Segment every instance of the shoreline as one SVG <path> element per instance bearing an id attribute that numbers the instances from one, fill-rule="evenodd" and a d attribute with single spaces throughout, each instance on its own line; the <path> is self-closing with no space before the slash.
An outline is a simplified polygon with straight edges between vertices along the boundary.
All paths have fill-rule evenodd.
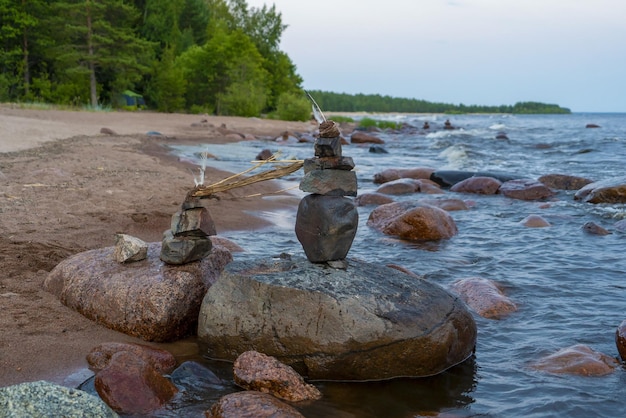
<path id="1" fill-rule="evenodd" d="M 87 369 L 86 355 L 95 346 L 104 342 L 133 342 L 163 347 L 183 356 L 190 355 L 192 344 L 185 340 L 169 344 L 153 344 L 103 327 L 62 305 L 57 298 L 42 290 L 42 284 L 48 272 L 64 259 L 78 252 L 114 245 L 114 233 L 123 232 L 150 242 L 160 241 L 186 194 L 194 185 L 191 165 L 170 154 L 164 144 L 225 143 L 242 141 L 223 132 L 222 123 L 228 131 L 264 137 L 278 136 L 285 131 L 313 131 L 317 126 L 307 123 L 190 115 L 113 112 L 101 113 L 69 111 L 22 110 L 0 106 L 0 183 L 2 187 L 0 213 L 0 259 L 4 272 L 0 277 L 0 297 L 3 307 L 0 325 L 4 332 L 0 344 L 0 387 L 36 380 L 46 380 L 60 384 Z M 270 226 L 272 221 L 255 215 L 262 212 L 296 208 L 299 198 L 283 193 L 284 197 L 268 199 L 246 196 L 258 193 L 270 194 L 280 189 L 274 182 L 264 182 L 229 191 L 206 203 L 215 222 L 218 235 L 231 230 L 252 231 Z M 207 166 L 209 178 L 222 178 L 230 174 Z M 101 135 L 100 128 L 108 128 L 118 135 Z M 152 130 L 162 132 L 161 136 L 146 136 Z"/>

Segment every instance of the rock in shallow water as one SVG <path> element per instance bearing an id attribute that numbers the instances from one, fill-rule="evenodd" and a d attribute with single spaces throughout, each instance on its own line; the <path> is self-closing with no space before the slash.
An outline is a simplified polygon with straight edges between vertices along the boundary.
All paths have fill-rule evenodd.
<path id="1" fill-rule="evenodd" d="M 352 380 L 372 380 L 406 376 L 427 376 L 439 373 L 471 356 L 476 342 L 476 326 L 471 314 L 461 300 L 434 284 L 407 275 L 393 269 L 350 259 L 347 270 L 335 270 L 303 260 L 266 260 L 231 263 L 207 293 L 203 302 L 199 319 L 198 336 L 209 357 L 234 361 L 244 351 L 255 350 L 277 358 L 311 379 Z"/>

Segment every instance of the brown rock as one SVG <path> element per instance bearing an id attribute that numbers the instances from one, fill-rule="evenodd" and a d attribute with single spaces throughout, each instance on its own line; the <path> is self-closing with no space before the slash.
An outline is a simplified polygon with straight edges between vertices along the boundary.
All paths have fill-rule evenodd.
<path id="1" fill-rule="evenodd" d="M 176 359 L 170 352 L 158 348 L 140 344 L 122 343 L 111 342 L 101 344 L 93 348 L 86 357 L 90 369 L 96 372 L 106 368 L 114 355 L 120 352 L 128 352 L 142 359 L 151 366 L 158 372 L 162 374 L 170 373 L 176 365 Z"/>
<path id="2" fill-rule="evenodd" d="M 291 406 L 267 394 L 254 391 L 246 391 L 242 392 L 232 393 L 221 398 L 211 407 L 210 411 L 205 412 L 205 418 L 304 418 L 304 416 Z"/>
<path id="3" fill-rule="evenodd" d="M 383 144 L 386 142 L 379 138 L 360 131 L 357 131 L 352 134 L 350 139 L 351 143 L 355 144 L 372 143 L 379 144 Z"/>
<path id="4" fill-rule="evenodd" d="M 148 414 L 163 406 L 178 392 L 177 388 L 167 379 L 160 374 L 149 364 L 141 358 L 129 352 L 124 351 L 113 354 L 107 367 L 96 374 L 94 382 L 96 390 L 103 401 L 118 413 L 130 415 L 135 414 Z"/>
<path id="5" fill-rule="evenodd" d="M 245 389 L 267 393 L 281 399 L 293 402 L 298 402 L 306 400 L 316 400 L 321 398 L 322 394 L 315 386 L 306 383 L 302 377 L 292 368 L 280 362 L 276 358 L 254 351 L 246 351 L 237 358 L 234 363 L 234 380 L 236 384 Z"/>
<path id="6" fill-rule="evenodd" d="M 176 266 L 164 264 L 159 258 L 161 243 L 149 243 L 147 260 L 126 264 L 118 264 L 113 257 L 114 247 L 93 250 L 77 254 L 59 263 L 48 275 L 44 281 L 44 289 L 56 295 L 63 304 L 106 327 L 149 341 L 168 341 L 178 339 L 195 332 L 198 314 L 206 289 L 214 283 L 226 264 L 232 260 L 232 255 L 225 248 L 218 246 L 202 261 Z"/>
<path id="7" fill-rule="evenodd" d="M 436 207 L 415 202 L 397 202 L 379 206 L 372 211 L 366 224 L 388 235 L 396 236 L 403 239 L 415 241 L 429 241 L 449 238 L 457 234 L 458 230 L 454 221 L 446 211 Z"/>
<path id="8" fill-rule="evenodd" d="M 612 234 L 611 233 L 611 232 L 599 225 L 594 222 L 590 221 L 591 222 L 586 222 L 582 227 L 581 229 L 586 233 L 594 235 L 602 235 L 600 236 Z"/>
<path id="9" fill-rule="evenodd" d="M 323 157 L 321 158 L 313 158 L 305 159 L 304 162 L 303 170 L 306 175 L 309 171 L 317 170 L 327 170 L 325 169 L 344 170 L 349 171 L 353 169 L 355 165 L 351 157 Z"/>
<path id="10" fill-rule="evenodd" d="M 471 177 L 453 185 L 450 189 L 451 192 L 470 193 L 488 195 L 492 195 L 497 193 L 502 183 L 497 179 L 490 177 Z"/>
<path id="11" fill-rule="evenodd" d="M 118 134 L 110 128 L 104 127 L 100 129 L 100 133 L 107 135 L 115 136 Z"/>
<path id="12" fill-rule="evenodd" d="M 493 281 L 476 277 L 464 279 L 457 281 L 451 286 L 451 290 L 459 295 L 469 307 L 482 317 L 490 319 L 500 319 L 517 310 L 516 305 L 506 296 L 502 292 Z"/>
<path id="13" fill-rule="evenodd" d="M 441 186 L 435 182 L 429 179 L 419 179 L 415 180 L 418 186 L 418 192 L 426 194 L 442 194 L 445 192 L 441 188 Z"/>
<path id="14" fill-rule="evenodd" d="M 594 351 L 586 345 L 579 344 L 563 349 L 543 358 L 531 365 L 532 368 L 550 373 L 559 374 L 566 374 L 588 376 L 601 376 L 609 374 L 613 372 L 619 364 L 616 359 L 601 353 Z"/>
<path id="15" fill-rule="evenodd" d="M 596 204 L 599 203 L 626 203 L 626 177 L 618 177 L 588 184 L 576 192 L 574 199 Z"/>
<path id="16" fill-rule="evenodd" d="M 255 158 L 255 160 L 260 161 L 266 160 L 273 156 L 273 152 L 269 149 L 263 149 L 263 150 L 259 152 Z"/>
<path id="17" fill-rule="evenodd" d="M 408 194 L 418 192 L 421 184 L 416 181 L 417 180 L 401 178 L 396 180 L 390 181 L 385 183 L 376 190 L 376 193 L 392 195 Z"/>
<path id="18" fill-rule="evenodd" d="M 356 197 L 355 202 L 357 206 L 381 205 L 382 204 L 392 203 L 394 200 L 390 197 L 386 195 L 379 193 L 373 192 L 375 193 L 368 193 L 362 194 Z"/>
<path id="19" fill-rule="evenodd" d="M 437 207 L 446 211 L 468 210 L 469 208 L 468 204 L 464 201 L 459 199 L 424 199 L 420 201 L 422 203 Z"/>
<path id="20" fill-rule="evenodd" d="M 521 221 L 519 222 L 524 226 L 533 228 L 548 227 L 552 225 L 546 220 L 542 217 L 538 215 L 529 215 Z"/>
<path id="21" fill-rule="evenodd" d="M 414 167 L 416 168 L 400 169 L 387 169 L 381 172 L 374 174 L 373 180 L 374 184 L 381 184 L 401 178 L 424 179 L 430 179 L 431 174 L 435 171 L 433 168 L 423 167 Z"/>
<path id="22" fill-rule="evenodd" d="M 624 320 L 618 327 L 616 331 L 615 340 L 616 340 L 616 344 L 620 357 L 622 361 L 626 361 L 626 320 Z"/>
<path id="23" fill-rule="evenodd" d="M 538 180 L 549 188 L 561 190 L 578 190 L 587 185 L 593 183 L 593 181 L 585 178 L 567 175 L 559 174 L 550 174 L 541 176 Z"/>
<path id="24" fill-rule="evenodd" d="M 551 197 L 554 193 L 546 186 L 544 184 L 534 180 L 528 179 L 518 179 L 504 182 L 500 187 L 499 192 L 505 196 L 511 198 L 523 200 L 536 200 Z"/>

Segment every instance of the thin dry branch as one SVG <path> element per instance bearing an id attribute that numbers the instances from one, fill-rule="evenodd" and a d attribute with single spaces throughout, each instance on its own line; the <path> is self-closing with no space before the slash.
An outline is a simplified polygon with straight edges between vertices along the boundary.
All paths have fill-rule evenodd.
<path id="1" fill-rule="evenodd" d="M 229 177 L 216 183 L 206 186 L 201 185 L 196 187 L 189 192 L 188 196 L 198 198 L 207 198 L 219 192 L 223 192 L 231 189 L 245 186 L 263 181 L 275 179 L 288 175 L 302 168 L 304 164 L 304 160 L 293 160 L 291 164 L 264 171 L 247 177 L 242 177 L 242 175 L 251 171 L 265 164 L 274 162 L 270 160 L 267 160 L 262 163 L 258 164 L 251 168 L 242 172 Z"/>

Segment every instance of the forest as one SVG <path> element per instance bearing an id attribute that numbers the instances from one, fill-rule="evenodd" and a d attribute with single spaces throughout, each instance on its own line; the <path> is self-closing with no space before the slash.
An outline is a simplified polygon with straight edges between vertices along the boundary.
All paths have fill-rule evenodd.
<path id="1" fill-rule="evenodd" d="M 321 108 L 327 111 L 344 112 L 384 112 L 411 113 L 438 113 L 455 114 L 488 113 L 533 114 L 567 114 L 571 113 L 570 109 L 561 107 L 556 104 L 549 104 L 538 102 L 519 102 L 513 105 L 507 105 L 493 106 L 440 103 L 408 98 L 397 98 L 389 96 L 357 94 L 336 93 L 316 90 L 309 91 Z"/>
<path id="2" fill-rule="evenodd" d="M 130 109 L 147 108 L 162 112 L 179 112 L 245 116 L 265 115 L 286 120 L 305 120 L 311 118 L 311 106 L 302 89 L 303 80 L 289 56 L 280 49 L 280 41 L 286 26 L 275 6 L 249 7 L 246 0 L 0 0 L 0 102 L 43 103 L 72 107 Z M 313 95 L 324 110 L 339 111 L 470 113 L 483 112 L 518 113 L 569 113 L 568 108 L 531 102 L 499 107 L 454 105 L 376 95 L 353 95 L 315 91 Z"/>

